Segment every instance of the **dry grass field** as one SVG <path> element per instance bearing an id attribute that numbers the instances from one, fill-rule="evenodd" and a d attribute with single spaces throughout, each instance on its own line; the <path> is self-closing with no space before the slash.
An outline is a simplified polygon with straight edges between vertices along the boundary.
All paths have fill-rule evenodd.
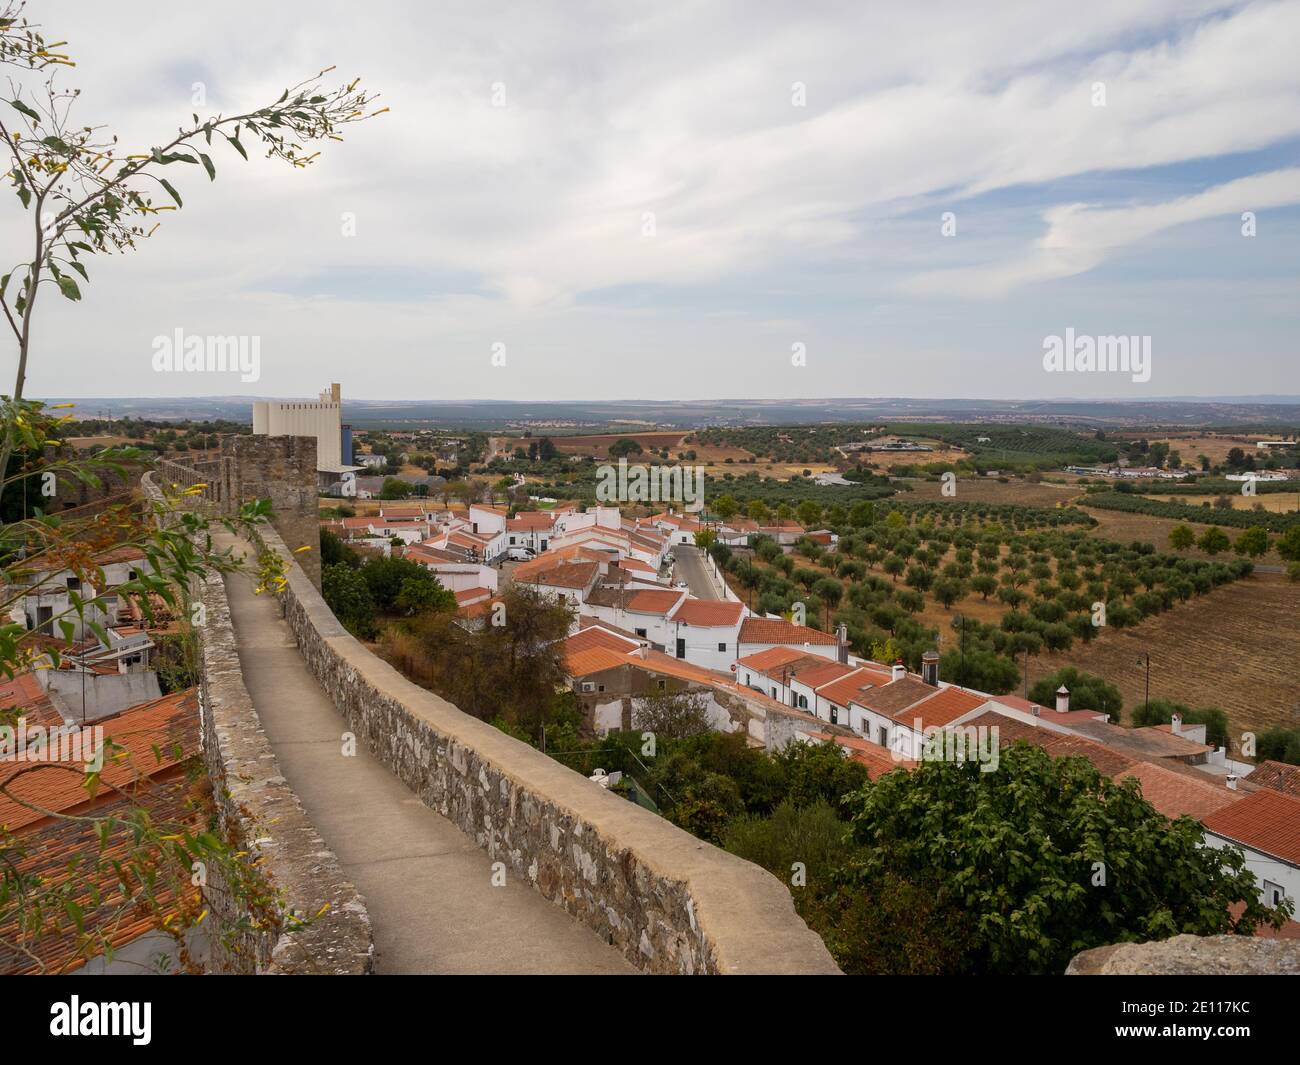
<path id="1" fill-rule="evenodd" d="M 1198 456 L 1205 455 L 1216 466 L 1226 462 L 1228 452 L 1234 448 L 1239 448 L 1248 453 L 1253 453 L 1262 434 L 1223 434 L 1211 432 L 1194 431 L 1183 433 L 1174 433 L 1162 436 L 1149 434 L 1118 434 L 1121 439 L 1138 439 L 1144 437 L 1151 443 L 1163 442 L 1169 445 L 1170 449 L 1179 452 L 1184 465 L 1199 468 Z"/>
<path id="2" fill-rule="evenodd" d="M 1098 520 L 1099 525 L 1091 530 L 1091 534 L 1119 541 L 1126 544 L 1136 541 L 1152 543 L 1160 551 L 1169 553 L 1169 532 L 1181 522 L 1176 520 L 1080 506 L 1084 511 Z M 1254 561 L 1259 566 L 1281 566 L 1283 561 L 1274 549 Z M 1208 521 L 1202 523 L 1186 522 L 1198 536 L 1214 522 Z M 1194 547 L 1185 551 L 1175 553 L 1189 557 L 1210 558 L 1205 553 Z M 1231 539 L 1242 531 L 1234 527 L 1222 527 Z M 1215 557 L 1221 560 L 1237 557 L 1228 551 Z"/>
<path id="3" fill-rule="evenodd" d="M 1045 483 L 1032 483 L 1019 479 L 1011 479 L 1004 483 L 995 478 L 959 478 L 956 484 L 956 496 L 946 498 L 942 493 L 942 482 L 920 481 L 912 482 L 912 491 L 900 493 L 897 498 L 902 501 L 931 501 L 978 502 L 998 504 L 1016 504 L 1045 507 L 1067 504 L 1082 493 L 1076 487 Z"/>
<path id="4" fill-rule="evenodd" d="M 667 448 L 674 457 L 687 433 L 674 432 L 631 432 L 611 434 L 560 436 L 549 437 L 560 454 L 589 456 L 605 459 L 610 445 L 621 439 L 633 439 L 647 451 Z M 517 447 L 526 448 L 546 434 L 536 434 L 533 438 L 513 437 L 494 438 L 494 442 L 503 450 L 512 452 Z"/>
<path id="5" fill-rule="evenodd" d="M 1137 660 L 1148 651 L 1152 656 L 1151 695 L 1196 707 L 1217 706 L 1227 712 L 1234 746 L 1241 732 L 1277 726 L 1300 727 L 1300 686 L 1296 685 L 1300 662 L 1300 585 L 1275 574 L 1261 574 L 1229 584 L 1148 620 L 1134 629 L 1108 630 L 1089 645 L 1077 644 L 1066 652 L 1038 656 L 1030 661 L 1030 682 L 1067 664 L 1103 677 L 1122 691 L 1126 713 L 1144 699 L 1145 669 Z"/>
<path id="6" fill-rule="evenodd" d="M 1295 512 L 1300 502 L 1300 482 L 1296 482 L 1296 490 L 1282 493 L 1275 492 L 1248 497 L 1239 494 L 1226 497 L 1231 500 L 1233 509 L 1244 510 L 1253 510 L 1260 505 L 1267 511 L 1275 513 Z M 1204 496 L 1177 495 L 1167 496 L 1153 495 L 1148 497 L 1159 501 L 1183 503 L 1198 506 L 1207 501 L 1212 503 L 1219 497 L 1214 495 Z"/>

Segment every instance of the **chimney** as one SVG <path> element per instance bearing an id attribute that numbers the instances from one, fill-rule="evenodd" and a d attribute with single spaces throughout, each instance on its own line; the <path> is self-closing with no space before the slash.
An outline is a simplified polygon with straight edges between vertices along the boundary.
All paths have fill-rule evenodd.
<path id="1" fill-rule="evenodd" d="M 937 687 L 939 683 L 939 667 L 940 657 L 937 651 L 926 651 L 922 657 L 922 681 L 931 686 Z"/>
<path id="2" fill-rule="evenodd" d="M 1237 791 L 1238 777 L 1236 774 L 1229 774 L 1226 778 L 1226 785 L 1229 790 Z"/>
<path id="3" fill-rule="evenodd" d="M 837 658 L 840 664 L 847 664 L 848 656 L 847 627 L 842 622 L 837 628 L 836 632 L 837 640 Z"/>
<path id="4" fill-rule="evenodd" d="M 895 681 L 903 679 L 906 675 L 907 671 L 903 661 L 897 660 L 892 667 L 891 676 L 891 680 Z"/>
<path id="5" fill-rule="evenodd" d="M 1059 713 L 1069 713 L 1069 708 L 1070 692 L 1063 683 L 1057 690 L 1056 695 L 1056 711 Z"/>
<path id="6" fill-rule="evenodd" d="M 638 646 L 637 652 L 640 658 L 644 660 L 648 658 L 649 644 L 644 642 Z"/>
<path id="7" fill-rule="evenodd" d="M 1031 705 L 1031 712 L 1032 716 L 1038 717 L 1041 713 L 1041 707 L 1035 704 Z"/>
<path id="8" fill-rule="evenodd" d="M 1182 730 L 1182 718 L 1180 714 L 1174 713 L 1171 717 L 1171 732 L 1175 735 L 1180 735 Z"/>

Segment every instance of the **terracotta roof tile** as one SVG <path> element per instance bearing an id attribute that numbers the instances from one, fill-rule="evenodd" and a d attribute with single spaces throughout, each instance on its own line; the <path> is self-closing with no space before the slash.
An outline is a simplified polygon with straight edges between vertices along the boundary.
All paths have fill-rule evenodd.
<path id="1" fill-rule="evenodd" d="M 935 694 L 936 689 L 913 676 L 907 675 L 898 680 L 867 690 L 854 700 L 860 705 L 889 717 L 896 717 L 900 712 L 911 707 L 916 703 Z"/>
<path id="2" fill-rule="evenodd" d="M 740 643 L 779 644 L 794 644 L 837 645 L 838 641 L 835 636 L 809 627 L 796 625 L 781 619 L 769 619 L 749 617 L 743 622 L 739 638 Z"/>
<path id="3" fill-rule="evenodd" d="M 1300 866 L 1300 799 L 1266 788 L 1261 789 L 1202 819 L 1205 828 L 1215 834 L 1277 858 L 1292 865 Z"/>
<path id="4" fill-rule="evenodd" d="M 1241 798 L 1240 793 L 1228 789 L 1225 783 L 1214 783 L 1214 778 L 1204 773 L 1205 780 L 1201 781 L 1150 762 L 1139 762 L 1113 777 L 1117 781 L 1132 778 L 1138 780 L 1144 798 L 1161 813 L 1172 819 L 1185 815 L 1201 820 L 1218 810 L 1232 804 Z"/>
<path id="5" fill-rule="evenodd" d="M 989 702 L 989 697 L 976 695 L 957 687 L 948 687 L 916 704 L 894 714 L 894 719 L 910 727 L 916 719 L 920 719 L 922 728 L 943 727 Z M 893 684 L 880 690 L 886 693 Z"/>
<path id="6" fill-rule="evenodd" d="M 714 601 L 688 598 L 679 605 L 672 615 L 670 620 L 683 622 L 693 626 L 716 627 L 730 627 L 739 623 L 745 608 L 743 604 L 726 600 Z"/>
<path id="7" fill-rule="evenodd" d="M 1272 760 L 1265 760 L 1257 765 L 1253 771 L 1245 778 L 1249 782 L 1300 798 L 1300 767 Z"/>
<path id="8" fill-rule="evenodd" d="M 104 739 L 126 750 L 106 753 L 100 795 L 130 787 L 199 752 L 199 722 L 197 689 L 191 688 L 126 710 L 93 723 L 103 728 Z M 0 762 L 0 780 L 12 781 L 8 790 L 17 798 L 54 812 L 64 812 L 91 801 L 84 785 L 84 773 L 52 769 L 26 773 L 18 777 L 22 770 L 49 763 L 8 760 Z M 0 795 L 0 824 L 12 832 L 45 819 L 47 815 L 23 805 L 8 795 Z M 66 762 L 71 765 L 81 768 L 81 762 Z"/>

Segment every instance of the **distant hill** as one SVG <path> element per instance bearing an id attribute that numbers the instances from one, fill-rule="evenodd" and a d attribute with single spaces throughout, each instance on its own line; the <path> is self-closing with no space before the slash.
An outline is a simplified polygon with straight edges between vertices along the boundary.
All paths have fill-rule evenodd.
<path id="1" fill-rule="evenodd" d="M 547 422 L 557 432 L 591 431 L 626 426 L 678 428 L 880 420 L 901 421 L 970 422 L 974 421 L 1031 422 L 1085 426 L 1214 426 L 1300 427 L 1300 396 L 1244 396 L 1240 397 L 1086 401 L 1065 399 L 1013 401 L 906 398 L 856 398 L 793 400 L 572 401 L 538 402 L 500 401 L 344 400 L 344 418 L 356 427 L 442 426 L 496 430 Z M 226 419 L 250 423 L 254 396 L 176 398 L 51 398 L 46 402 L 75 403 L 74 415 L 86 418 L 127 416 L 171 420 Z"/>

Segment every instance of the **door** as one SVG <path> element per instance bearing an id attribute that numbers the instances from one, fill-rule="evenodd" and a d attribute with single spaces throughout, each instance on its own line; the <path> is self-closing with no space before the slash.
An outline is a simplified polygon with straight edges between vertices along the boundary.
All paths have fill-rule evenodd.
<path id="1" fill-rule="evenodd" d="M 677 652 L 676 656 L 680 659 L 685 659 L 685 639 L 679 637 L 676 641 Z"/>

